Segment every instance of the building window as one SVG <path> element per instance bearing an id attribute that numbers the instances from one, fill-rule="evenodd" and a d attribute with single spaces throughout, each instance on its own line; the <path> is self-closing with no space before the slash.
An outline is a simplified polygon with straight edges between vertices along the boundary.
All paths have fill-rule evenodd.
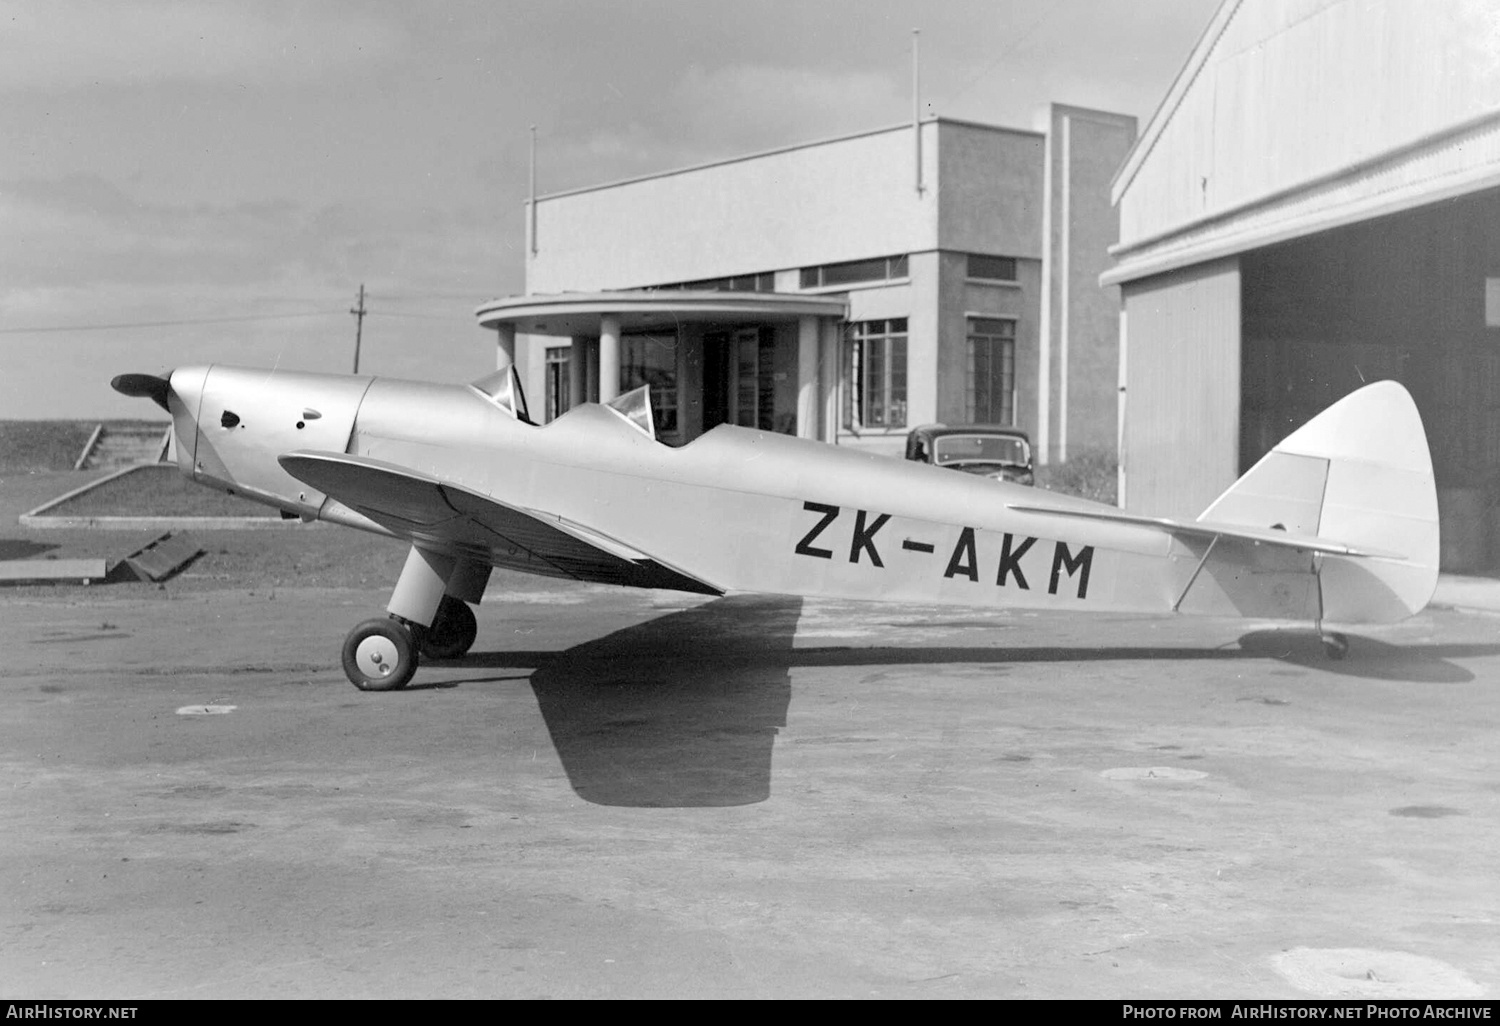
<path id="1" fill-rule="evenodd" d="M 966 277 L 972 280 L 1013 282 L 1017 281 L 1017 259 L 1013 257 L 1006 257 L 975 254 L 968 254 L 967 261 Z"/>
<path id="2" fill-rule="evenodd" d="M 549 422 L 569 409 L 571 346 L 547 347 L 545 351 L 545 422 Z"/>
<path id="3" fill-rule="evenodd" d="M 858 322 L 848 324 L 843 366 L 844 426 L 849 429 L 868 428 L 900 428 L 906 426 L 907 392 L 907 318 Z"/>
<path id="4" fill-rule="evenodd" d="M 1012 319 L 969 317 L 967 332 L 967 359 L 965 376 L 966 418 L 967 422 L 1009 425 L 1015 424 L 1015 375 L 1014 370 L 1016 321 Z"/>
<path id="5" fill-rule="evenodd" d="M 908 277 L 908 257 L 904 254 L 900 255 L 801 268 L 800 287 L 805 289 L 837 286 L 904 278 Z"/>
<path id="6" fill-rule="evenodd" d="M 620 343 L 620 389 L 621 393 L 649 384 L 654 421 L 658 433 L 676 433 L 678 426 L 678 404 L 677 339 L 675 334 L 628 334 L 622 336 Z"/>
<path id="7" fill-rule="evenodd" d="M 770 272 L 759 273 L 690 281 L 652 287 L 655 289 L 668 290 L 735 291 L 766 292 L 774 292 L 774 273 Z"/>

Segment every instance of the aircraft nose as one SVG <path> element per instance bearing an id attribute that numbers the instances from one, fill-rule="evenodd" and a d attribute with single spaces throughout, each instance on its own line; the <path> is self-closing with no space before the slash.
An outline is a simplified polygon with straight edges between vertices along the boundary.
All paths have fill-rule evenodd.
<path id="1" fill-rule="evenodd" d="M 111 380 L 111 387 L 122 394 L 133 397 L 148 398 L 165 410 L 169 410 L 168 397 L 170 390 L 170 381 L 169 377 L 138 373 L 130 373 L 117 376 Z"/>

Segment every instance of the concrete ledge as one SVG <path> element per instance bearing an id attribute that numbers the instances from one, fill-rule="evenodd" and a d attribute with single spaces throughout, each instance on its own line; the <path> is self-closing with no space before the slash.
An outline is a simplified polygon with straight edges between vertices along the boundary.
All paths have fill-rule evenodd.
<path id="1" fill-rule="evenodd" d="M 107 575 L 107 561 L 101 557 L 80 559 L 64 559 L 12 560 L 0 561 L 0 584 L 65 583 L 79 583 L 86 584 L 104 581 Z"/>
<path id="2" fill-rule="evenodd" d="M 57 515 L 47 512 L 125 475 L 157 464 L 145 464 L 125 467 L 65 493 L 19 516 L 18 521 L 21 526 L 40 529 L 73 529 L 88 528 L 130 530 L 154 530 L 173 531 L 195 529 L 209 530 L 274 529 L 305 525 L 300 518 L 284 519 L 273 515 L 259 516 L 170 516 Z"/>
<path id="3" fill-rule="evenodd" d="M 305 523 L 297 518 L 285 520 L 274 517 L 109 516 L 52 516 L 27 513 L 17 519 L 22 526 L 41 529 L 68 528 L 74 529 L 87 528 L 130 530 L 243 530 L 282 529 L 289 527 L 319 527 L 320 523 Z"/>

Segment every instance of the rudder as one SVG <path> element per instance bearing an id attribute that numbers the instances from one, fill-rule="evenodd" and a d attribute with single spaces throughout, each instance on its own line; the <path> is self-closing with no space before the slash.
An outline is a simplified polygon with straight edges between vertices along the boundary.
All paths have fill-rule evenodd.
<path id="1" fill-rule="evenodd" d="M 1198 522 L 1286 530 L 1290 533 L 1311 535 L 1390 556 L 1313 555 L 1321 595 L 1322 619 L 1342 623 L 1395 622 L 1423 609 L 1435 589 L 1439 558 L 1439 528 L 1435 484 L 1425 433 L 1417 407 L 1406 389 L 1395 381 L 1380 381 L 1350 393 L 1287 437 L 1204 511 Z"/>

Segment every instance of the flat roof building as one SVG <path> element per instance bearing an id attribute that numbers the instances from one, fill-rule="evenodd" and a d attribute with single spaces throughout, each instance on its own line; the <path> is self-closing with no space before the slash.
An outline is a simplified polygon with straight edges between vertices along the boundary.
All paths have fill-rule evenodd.
<path id="1" fill-rule="evenodd" d="M 899 454 L 906 431 L 928 421 L 1017 425 L 1031 434 L 1041 463 L 1087 449 L 1114 453 L 1117 439 L 1117 301 L 1097 284 L 1118 231 L 1107 184 L 1135 138 L 1134 118 L 1054 105 L 1041 132 L 944 119 L 880 130 L 539 198 L 529 209 L 525 293 L 482 305 L 478 322 L 499 334 L 500 363 L 514 359 L 532 401 L 533 415 L 548 419 L 572 405 L 650 383 L 661 439 L 679 445 L 724 422 Z"/>

